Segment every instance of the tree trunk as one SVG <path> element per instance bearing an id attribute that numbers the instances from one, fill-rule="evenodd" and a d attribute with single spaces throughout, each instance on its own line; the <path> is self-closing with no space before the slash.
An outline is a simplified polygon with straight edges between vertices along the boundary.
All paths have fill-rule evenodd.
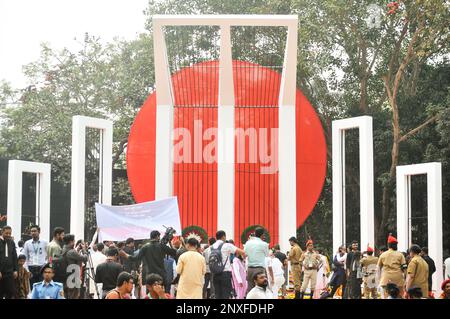
<path id="1" fill-rule="evenodd" d="M 362 37 L 358 36 L 360 44 L 359 48 L 361 53 L 361 57 L 359 65 L 360 71 L 359 69 L 360 77 L 360 94 L 359 109 L 361 113 L 366 114 L 367 112 L 367 86 L 368 78 L 370 70 L 368 70 L 367 51 L 367 47 L 366 43 Z"/>
<path id="2" fill-rule="evenodd" d="M 366 114 L 367 112 L 367 87 L 368 79 L 367 74 L 363 76 L 360 82 L 360 98 L 359 109 L 361 113 Z"/>
<path id="3" fill-rule="evenodd" d="M 386 236 L 388 231 L 387 227 L 391 211 L 390 199 L 391 199 L 396 177 L 396 168 L 398 164 L 399 156 L 399 147 L 402 139 L 399 122 L 399 112 L 397 102 L 397 97 L 400 86 L 400 84 L 404 71 L 414 55 L 414 47 L 419 35 L 423 29 L 423 23 L 418 27 L 414 33 L 408 45 L 406 55 L 398 67 L 393 82 L 391 82 L 395 60 L 396 60 L 401 46 L 400 45 L 403 40 L 407 30 L 408 23 L 405 24 L 400 37 L 396 45 L 396 48 L 389 64 L 388 73 L 384 78 L 384 84 L 390 105 L 392 109 L 392 118 L 393 140 L 391 152 L 391 163 L 388 180 L 383 186 L 382 217 L 378 230 L 377 240 L 378 244 L 386 243 Z"/>
<path id="4" fill-rule="evenodd" d="M 399 149 L 401 138 L 401 133 L 399 123 L 399 112 L 396 98 L 397 86 L 391 91 L 389 87 L 389 77 L 384 78 L 386 90 L 392 110 L 392 119 L 393 139 L 391 153 L 391 163 L 388 180 L 383 186 L 382 211 L 382 216 L 377 234 L 377 244 L 381 245 L 386 242 L 386 237 L 388 230 L 387 228 L 391 210 L 390 200 L 392 196 L 393 186 L 395 184 L 396 172 L 396 168 L 398 164 L 399 154 Z M 398 85 L 399 81 L 395 84 Z"/>
<path id="5" fill-rule="evenodd" d="M 389 179 L 383 187 L 382 204 L 382 217 L 378 228 L 377 237 L 377 245 L 386 245 L 387 235 L 389 230 L 387 228 L 389 224 L 389 220 L 391 212 L 391 204 L 390 200 L 392 196 L 393 188 L 395 184 L 396 172 L 396 167 L 398 164 L 399 146 L 398 137 L 396 138 L 394 137 L 392 148 L 392 160 L 389 175 Z"/>

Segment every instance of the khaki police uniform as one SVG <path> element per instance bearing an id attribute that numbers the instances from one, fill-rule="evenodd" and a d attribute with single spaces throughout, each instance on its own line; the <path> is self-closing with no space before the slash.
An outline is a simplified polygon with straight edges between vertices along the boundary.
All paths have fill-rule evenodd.
<path id="1" fill-rule="evenodd" d="M 301 260 L 303 252 L 299 245 L 295 244 L 291 247 L 291 248 L 288 255 L 288 260 L 290 261 L 292 274 L 294 283 L 294 289 L 297 293 L 298 292 L 300 291 L 301 283 L 301 274 L 302 270 L 301 265 Z"/>
<path id="2" fill-rule="evenodd" d="M 421 288 L 422 293 L 422 297 L 426 298 L 428 295 L 428 274 L 429 272 L 428 265 L 424 259 L 421 256 L 417 255 L 410 260 L 407 270 L 407 274 L 413 277 L 410 287 L 417 287 Z"/>
<path id="3" fill-rule="evenodd" d="M 317 282 L 317 274 L 322 262 L 320 255 L 314 252 L 307 251 L 303 254 L 302 261 L 304 271 L 303 284 L 301 288 L 301 292 L 305 292 L 305 291 L 308 286 L 308 284 L 311 291 L 311 299 Z"/>
<path id="4" fill-rule="evenodd" d="M 364 295 L 364 299 L 377 299 L 377 286 L 375 281 L 376 271 L 376 266 L 378 262 L 378 257 L 372 256 L 367 256 L 361 259 L 361 264 L 363 272 Z"/>
<path id="5" fill-rule="evenodd" d="M 377 266 L 381 269 L 381 277 L 380 284 L 385 290 L 387 283 L 393 283 L 397 285 L 400 290 L 400 295 L 403 295 L 405 281 L 404 276 L 404 272 L 402 266 L 406 264 L 405 256 L 400 252 L 396 251 L 392 249 L 390 249 L 380 255 Z M 384 294 L 387 295 L 386 289 Z"/>

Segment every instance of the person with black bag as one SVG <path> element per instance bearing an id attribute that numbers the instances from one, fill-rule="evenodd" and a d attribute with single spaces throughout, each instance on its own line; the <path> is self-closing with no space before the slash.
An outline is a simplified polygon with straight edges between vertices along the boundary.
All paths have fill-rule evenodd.
<path id="1" fill-rule="evenodd" d="M 81 243 L 75 247 L 75 236 L 71 234 L 66 234 L 64 237 L 64 246 L 62 252 L 62 261 L 60 266 L 64 269 L 66 269 L 66 277 L 64 283 L 64 292 L 67 299 L 79 299 L 80 297 L 81 279 L 80 281 L 81 268 L 81 264 L 87 262 L 88 258 L 86 252 Z M 82 254 L 79 252 L 82 251 Z"/>
<path id="2" fill-rule="evenodd" d="M 209 257 L 210 255 L 211 247 L 216 241 L 217 240 L 213 237 L 212 237 L 208 239 L 209 246 L 204 250 L 203 255 L 205 257 L 206 265 L 206 270 L 204 286 L 204 299 L 214 299 L 214 292 L 213 277 L 209 267 Z"/>
<path id="3" fill-rule="evenodd" d="M 232 244 L 226 242 L 226 234 L 223 230 L 219 230 L 216 234 L 217 241 L 211 246 L 209 258 L 208 262 L 211 274 L 213 275 L 213 281 L 215 292 L 215 299 L 230 299 L 233 291 L 232 282 L 232 278 L 230 258 L 230 254 L 238 254 L 245 257 L 245 252 Z"/>

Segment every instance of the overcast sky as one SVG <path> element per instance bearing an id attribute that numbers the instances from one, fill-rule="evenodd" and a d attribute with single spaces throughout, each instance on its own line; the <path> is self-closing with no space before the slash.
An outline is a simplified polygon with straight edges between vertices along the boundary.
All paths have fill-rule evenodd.
<path id="1" fill-rule="evenodd" d="M 100 37 L 105 41 L 109 41 L 116 37 L 124 39 L 133 39 L 138 34 L 144 31 L 145 19 L 143 11 L 147 6 L 148 0 L 0 0 L 0 80 L 4 79 L 12 83 L 16 87 L 24 87 L 27 83 L 22 74 L 22 66 L 37 59 L 40 55 L 40 42 L 47 42 L 54 48 L 60 48 L 67 47 L 73 49 L 79 49 L 79 44 L 73 39 L 83 40 L 85 32 Z"/>

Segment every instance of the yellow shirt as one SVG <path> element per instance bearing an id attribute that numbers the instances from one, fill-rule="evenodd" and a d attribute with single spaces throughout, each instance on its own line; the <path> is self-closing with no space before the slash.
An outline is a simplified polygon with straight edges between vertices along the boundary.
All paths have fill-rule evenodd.
<path id="1" fill-rule="evenodd" d="M 202 299 L 203 291 L 204 276 L 206 272 L 206 265 L 205 258 L 199 253 L 195 251 L 188 251 L 179 256 L 178 263 L 176 269 L 176 273 L 180 274 L 180 278 L 177 289 L 177 299 Z"/>
<path id="2" fill-rule="evenodd" d="M 381 286 L 385 286 L 389 283 L 393 283 L 400 287 L 404 287 L 404 275 L 401 266 L 407 263 L 406 262 L 404 255 L 400 252 L 390 249 L 389 250 L 380 255 L 378 262 L 378 267 L 380 267 L 382 271 L 380 283 Z"/>
<path id="3" fill-rule="evenodd" d="M 424 259 L 420 256 L 416 255 L 410 260 L 407 270 L 407 274 L 413 276 L 413 278 L 411 282 L 410 287 L 420 287 L 422 292 L 422 297 L 427 297 L 428 293 L 428 275 L 429 271 L 428 269 L 428 265 Z"/>

